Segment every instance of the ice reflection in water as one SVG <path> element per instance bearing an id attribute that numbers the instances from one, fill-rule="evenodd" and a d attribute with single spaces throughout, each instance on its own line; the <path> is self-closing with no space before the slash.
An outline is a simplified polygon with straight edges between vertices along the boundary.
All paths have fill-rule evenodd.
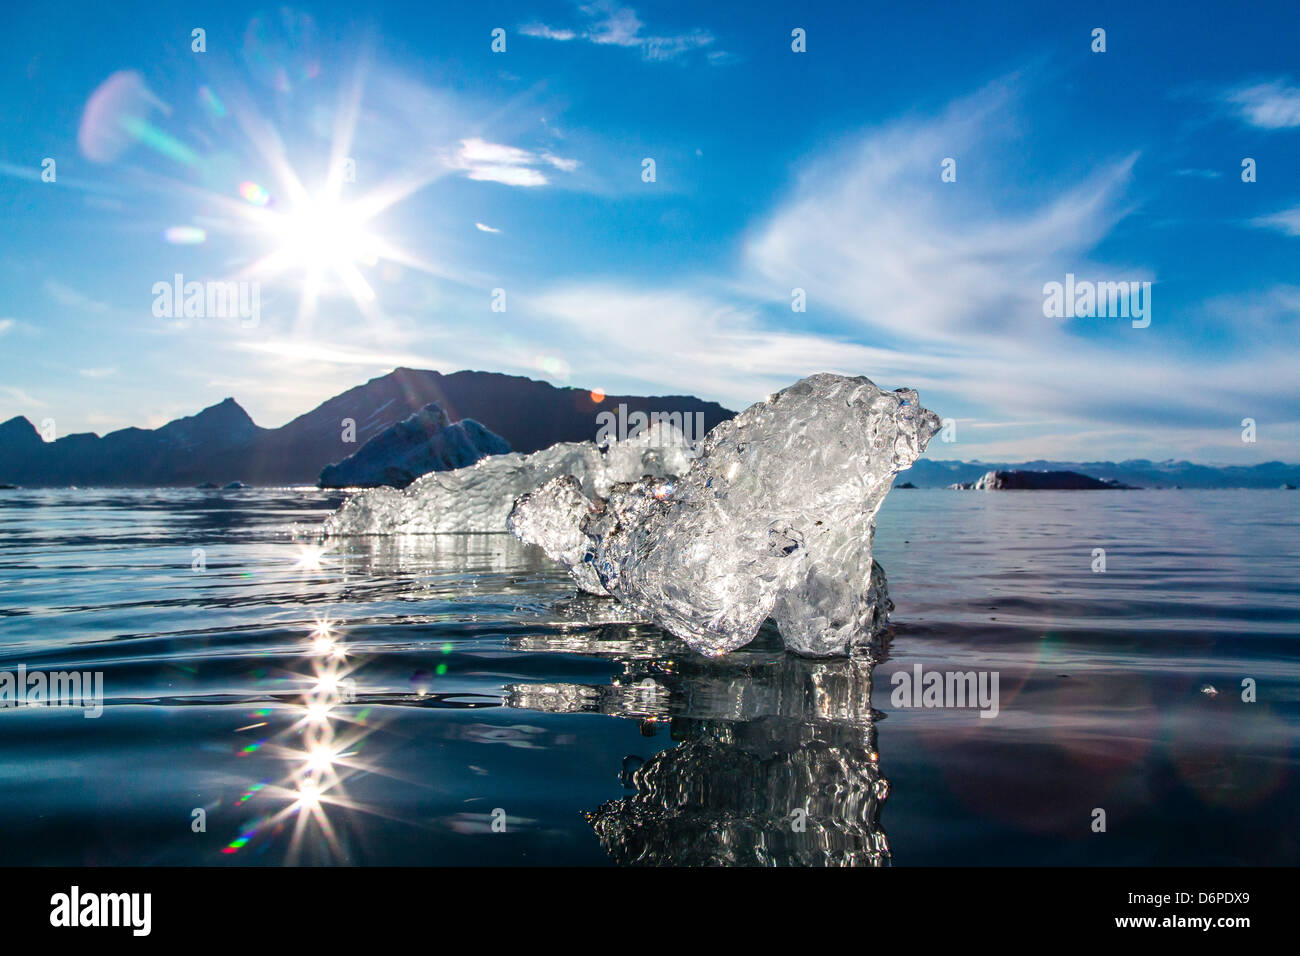
<path id="1" fill-rule="evenodd" d="M 873 667 L 884 651 L 880 643 L 862 646 L 852 658 L 810 659 L 787 653 L 770 625 L 755 642 L 721 659 L 705 659 L 656 627 L 637 622 L 633 610 L 608 599 L 579 595 L 532 605 L 542 618 L 562 628 L 505 637 L 506 650 L 554 659 L 569 655 L 613 661 L 622 672 L 607 684 L 536 682 L 506 684 L 503 699 L 505 706 L 550 714 L 586 713 L 637 720 L 647 737 L 667 731 L 676 745 L 645 759 L 633 753 L 608 772 L 621 774 L 631 795 L 604 803 L 586 815 L 609 858 L 619 864 L 887 865 L 891 854 L 879 817 L 889 784 L 881 774 L 871 699 Z M 444 559 L 500 576 L 492 590 L 509 594 L 509 576 L 522 566 L 512 544 L 487 535 L 374 538 L 350 558 L 370 575 L 381 570 L 388 576 Z M 543 558 L 537 571 L 554 570 Z"/>
<path id="2" fill-rule="evenodd" d="M 881 773 L 871 701 L 873 657 L 813 660 L 762 647 L 780 639 L 773 635 L 717 661 L 700 658 L 652 627 L 609 625 L 581 634 L 520 639 L 519 648 L 605 657 L 620 662 L 624 672 L 608 685 L 558 683 L 509 685 L 506 705 L 550 713 L 591 713 L 639 720 L 649 736 L 666 726 L 677 745 L 644 760 L 634 754 L 624 760 L 624 783 L 635 793 L 606 803 L 587 815 L 609 857 L 621 864 L 887 865 L 891 854 L 879 817 L 889 786 Z"/>

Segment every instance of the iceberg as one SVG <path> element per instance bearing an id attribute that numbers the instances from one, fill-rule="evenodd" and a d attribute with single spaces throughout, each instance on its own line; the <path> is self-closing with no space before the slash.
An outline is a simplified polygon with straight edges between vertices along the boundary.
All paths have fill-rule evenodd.
<path id="1" fill-rule="evenodd" d="M 772 617 L 788 649 L 809 656 L 841 655 L 882 628 L 890 609 L 882 570 L 873 560 L 874 519 L 897 474 L 913 464 L 942 425 L 938 416 L 921 406 L 914 389 L 883 390 L 866 378 L 820 373 L 795 383 L 709 431 L 699 455 L 680 476 L 651 475 L 610 485 L 607 491 L 557 470 L 543 486 L 519 498 L 507 521 L 511 530 L 569 568 L 583 590 L 598 593 L 595 585 L 707 656 L 720 656 L 751 641 L 765 620 Z"/>
<path id="2" fill-rule="evenodd" d="M 453 424 L 436 401 L 374 436 L 352 455 L 335 464 L 327 465 L 320 474 L 318 486 L 325 488 L 376 486 L 404 487 L 428 472 L 467 467 L 488 456 L 508 453 L 511 449 L 506 441 L 473 419 L 464 419 Z"/>
<path id="3" fill-rule="evenodd" d="M 331 536 L 495 532 L 506 532 L 506 520 L 517 498 L 559 476 L 570 475 L 598 496 L 607 496 L 614 485 L 647 475 L 660 476 L 685 473 L 696 450 L 672 424 L 657 423 L 631 437 L 602 446 L 590 441 L 560 443 L 532 454 L 510 453 L 484 458 L 471 466 L 426 474 L 401 490 L 381 486 L 352 496 L 325 523 L 324 532 Z"/>

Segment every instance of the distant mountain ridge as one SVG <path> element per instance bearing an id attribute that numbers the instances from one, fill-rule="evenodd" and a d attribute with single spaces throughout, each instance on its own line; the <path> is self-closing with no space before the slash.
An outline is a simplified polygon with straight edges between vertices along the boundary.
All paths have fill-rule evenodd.
<path id="1" fill-rule="evenodd" d="M 514 451 L 529 453 L 559 442 L 595 439 L 598 413 L 625 404 L 628 411 L 703 413 L 706 431 L 735 415 L 730 409 L 690 396 L 604 396 L 600 403 L 585 389 L 561 388 L 523 377 L 478 371 L 461 371 L 445 375 L 434 371 L 399 368 L 339 394 L 277 429 L 258 427 L 233 398 L 155 429 L 127 428 L 100 437 L 91 433 L 71 434 L 48 444 L 28 419 L 18 416 L 0 424 L 0 483 L 27 485 L 185 486 L 208 482 L 220 485 L 237 480 L 255 484 L 315 484 L 323 468 L 351 456 L 379 433 L 436 402 L 453 422 L 471 418 L 505 440 Z M 1251 466 L 1216 466 L 1177 461 L 1072 462 L 1068 461 L 972 462 L 921 458 L 901 479 L 923 489 L 975 481 L 991 470 L 1071 471 L 1142 488 L 1277 488 L 1284 484 L 1300 485 L 1300 465 L 1273 461 Z M 345 420 L 354 422 L 354 442 L 344 442 Z"/>
<path id="2" fill-rule="evenodd" d="M 1297 485 L 1300 481 L 1300 465 L 1273 461 L 1250 466 L 1215 466 L 1182 461 L 1155 462 L 1144 459 L 1134 459 L 1117 462 L 1069 462 L 1038 460 L 1018 463 L 947 460 L 933 460 L 922 458 L 900 477 L 920 488 L 946 488 L 954 484 L 975 483 L 990 471 L 1025 471 L 1075 472 L 1095 479 L 1148 489 L 1175 488 L 1277 488 L 1284 484 Z"/>
<path id="3" fill-rule="evenodd" d="M 157 486 L 243 481 L 253 484 L 315 484 L 323 468 L 351 456 L 379 433 L 435 402 L 453 422 L 471 418 L 505 440 L 513 451 L 532 452 L 561 441 L 593 440 L 597 435 L 597 413 L 625 404 L 629 411 L 703 413 L 706 429 L 734 416 L 734 411 L 691 396 L 604 395 L 599 403 L 587 389 L 560 387 L 522 377 L 482 371 L 460 371 L 445 375 L 434 371 L 399 368 L 339 394 L 277 429 L 258 427 L 233 398 L 153 430 L 131 427 L 100 436 L 89 433 L 72 434 L 47 444 L 29 420 L 20 416 L 0 424 L 0 481 L 28 486 L 62 485 Z"/>

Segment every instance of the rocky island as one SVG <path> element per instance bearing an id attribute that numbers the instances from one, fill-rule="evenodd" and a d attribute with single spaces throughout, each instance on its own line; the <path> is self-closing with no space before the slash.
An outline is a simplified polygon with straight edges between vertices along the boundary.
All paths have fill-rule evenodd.
<path id="1" fill-rule="evenodd" d="M 1032 471 L 1013 470 L 1009 471 L 989 471 L 976 482 L 958 483 L 949 487 L 956 490 L 1135 490 L 1131 486 L 1109 479 L 1098 479 L 1074 471 Z"/>

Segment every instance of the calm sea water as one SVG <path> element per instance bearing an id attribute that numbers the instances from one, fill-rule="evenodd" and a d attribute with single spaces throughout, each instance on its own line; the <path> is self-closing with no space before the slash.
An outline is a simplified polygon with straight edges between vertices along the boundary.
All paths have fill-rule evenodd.
<path id="1" fill-rule="evenodd" d="M 1291 492 L 971 493 L 895 490 L 880 515 L 876 546 L 896 607 L 892 633 L 874 657 L 816 662 L 786 655 L 772 632 L 722 661 L 706 661 L 651 626 L 621 623 L 607 602 L 576 598 L 564 574 L 506 535 L 354 540 L 318 555 L 311 547 L 321 520 L 342 498 L 312 490 L 0 491 L 0 670 L 102 674 L 103 716 L 62 708 L 0 708 L 0 864 L 431 864 L 791 863 L 992 864 L 1299 864 L 1297 729 L 1300 725 L 1298 494 Z M 1000 713 L 990 720 L 972 708 L 902 708 L 893 698 L 898 673 L 933 670 L 997 673 Z M 1095 548 L 1105 549 L 1106 571 L 1094 572 Z"/>

